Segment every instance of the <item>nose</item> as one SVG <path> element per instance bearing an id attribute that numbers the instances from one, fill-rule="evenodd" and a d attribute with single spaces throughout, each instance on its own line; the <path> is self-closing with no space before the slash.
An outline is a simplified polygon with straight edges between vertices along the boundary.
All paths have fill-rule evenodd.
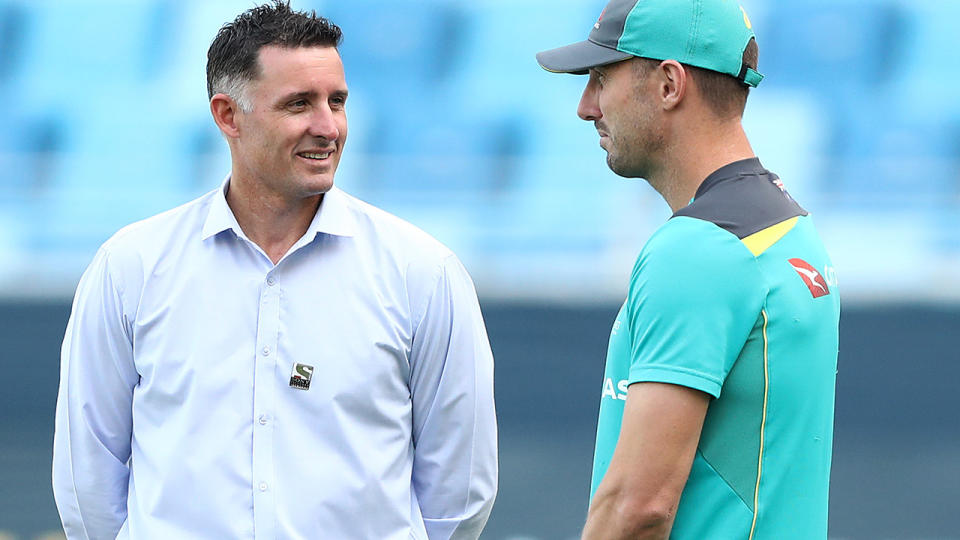
<path id="1" fill-rule="evenodd" d="M 602 113 L 599 107 L 598 98 L 599 85 L 597 83 L 595 74 L 592 72 L 586 86 L 583 92 L 578 106 L 577 113 L 580 118 L 586 121 L 597 121 L 602 117 Z"/>
<path id="2" fill-rule="evenodd" d="M 326 107 L 318 107 L 313 113 L 309 127 L 309 134 L 314 137 L 322 138 L 328 141 L 334 141 L 338 139 L 340 134 L 340 129 L 337 114 L 343 114 Z"/>

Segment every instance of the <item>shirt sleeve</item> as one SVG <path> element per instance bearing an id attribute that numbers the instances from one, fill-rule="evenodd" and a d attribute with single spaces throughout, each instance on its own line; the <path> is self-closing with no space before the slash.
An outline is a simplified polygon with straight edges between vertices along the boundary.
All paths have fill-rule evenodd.
<path id="1" fill-rule="evenodd" d="M 452 254 L 444 261 L 438 281 L 426 303 L 420 322 L 415 328 L 411 356 L 411 393 L 413 405 L 413 437 L 414 443 L 413 484 L 429 540 L 474 539 L 479 537 L 492 508 L 497 489 L 497 434 L 493 389 L 493 360 L 481 312 L 472 281 L 459 261 Z"/>
<path id="2" fill-rule="evenodd" d="M 766 294 L 765 286 L 756 260 L 736 236 L 707 221 L 684 217 L 672 219 L 652 237 L 641 253 L 633 272 L 626 309 L 631 338 L 630 382 L 660 382 L 686 386 L 719 397 L 723 383 L 744 345 L 761 312 Z"/>
<path id="3" fill-rule="evenodd" d="M 121 293 L 110 271 L 108 254 L 102 247 L 80 280 L 62 347 L 59 391 L 56 412 L 53 457 L 53 490 L 65 533 L 69 539 L 114 539 L 125 521 L 131 447 L 132 419 L 131 409 L 133 388 L 140 380 L 133 363 L 133 351 L 128 322 L 124 315 Z"/>

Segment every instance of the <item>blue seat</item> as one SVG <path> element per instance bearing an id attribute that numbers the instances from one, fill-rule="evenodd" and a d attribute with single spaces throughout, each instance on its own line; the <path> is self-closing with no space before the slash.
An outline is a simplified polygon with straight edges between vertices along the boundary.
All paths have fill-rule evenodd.
<path id="1" fill-rule="evenodd" d="M 960 100 L 957 96 L 957 89 L 960 85 L 960 62 L 957 58 L 957 21 L 960 17 L 960 2 L 924 1 L 909 2 L 904 23 L 908 30 L 899 52 L 900 61 L 896 68 L 894 88 L 895 93 L 893 106 L 916 117 L 946 120 L 960 120 Z"/>
<path id="2" fill-rule="evenodd" d="M 787 86 L 801 88 L 818 93 L 828 99 L 845 99 L 864 91 L 868 92 L 890 82 L 901 65 L 900 57 L 904 44 L 903 8 L 891 1 L 813 0 L 800 2 L 772 2 L 763 27 L 757 29 L 760 48 L 760 71 L 766 75 L 764 86 Z"/>
<path id="3" fill-rule="evenodd" d="M 340 50 L 344 63 L 348 85 L 351 80 L 363 81 L 364 92 L 374 97 L 373 102 L 379 107 L 409 107 L 423 104 L 421 92 L 425 89 L 443 82 L 459 52 L 458 40 L 462 19 L 457 3 L 429 3 L 425 6 L 402 0 L 357 0 L 348 3 L 329 2 L 317 13 L 328 18 L 343 29 L 344 37 Z"/>
<path id="4" fill-rule="evenodd" d="M 835 122 L 835 134 L 825 147 L 833 151 L 833 165 L 829 170 L 836 176 L 831 187 L 853 204 L 878 209 L 918 210 L 933 209 L 945 201 L 955 200 L 960 194 L 960 154 L 956 144 L 960 123 L 912 116 L 891 106 L 891 102 L 881 96 L 872 99 L 866 98 L 848 111 L 844 123 Z"/>
<path id="5" fill-rule="evenodd" d="M 151 36 L 150 28 L 154 21 L 156 0 L 148 0 L 140 2 L 37 2 L 28 4 L 27 21 L 23 39 L 24 48 L 19 83 L 26 91 L 21 94 L 21 104 L 27 108 L 61 107 L 94 99 L 108 86 L 125 86 L 143 79 L 145 73 L 144 64 L 152 49 L 148 40 Z"/>
<path id="6" fill-rule="evenodd" d="M 22 58 L 24 51 L 23 42 L 23 30 L 26 24 L 26 6 L 8 0 L 0 2 L 0 88 L 4 87 L 13 78 L 17 76 L 17 72 L 22 65 Z"/>

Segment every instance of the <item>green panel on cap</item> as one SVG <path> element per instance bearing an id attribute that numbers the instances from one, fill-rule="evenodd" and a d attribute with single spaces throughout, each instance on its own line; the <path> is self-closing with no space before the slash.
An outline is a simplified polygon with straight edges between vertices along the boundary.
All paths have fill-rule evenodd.
<path id="1" fill-rule="evenodd" d="M 687 64 L 739 77 L 741 69 L 743 51 L 754 34 L 746 13 L 735 0 L 638 0 L 628 15 L 617 48 L 621 51 L 637 56 L 661 60 L 671 59 Z M 751 76 L 748 82 L 759 81 Z"/>

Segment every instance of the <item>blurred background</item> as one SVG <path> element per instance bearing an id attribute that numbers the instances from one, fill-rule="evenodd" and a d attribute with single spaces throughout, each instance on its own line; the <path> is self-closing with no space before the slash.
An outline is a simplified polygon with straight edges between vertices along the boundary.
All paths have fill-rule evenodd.
<path id="1" fill-rule="evenodd" d="M 293 0 L 294 8 L 316 10 L 344 28 L 342 51 L 350 92 L 350 136 L 336 182 L 347 191 L 415 223 L 457 251 L 476 281 L 496 358 L 502 477 L 499 499 L 483 538 L 493 540 L 566 540 L 576 538 L 586 513 L 592 451 L 607 335 L 626 290 L 630 269 L 647 236 L 670 215 L 667 206 L 643 180 L 624 180 L 607 171 L 594 128 L 574 115 L 585 78 L 544 73 L 535 63 L 534 52 L 585 38 L 606 0 Z M 960 68 L 957 58 L 960 3 L 953 0 L 742 0 L 757 31 L 764 82 L 750 97 L 744 122 L 759 157 L 813 215 L 837 268 L 843 297 L 830 532 L 835 539 L 960 539 L 960 426 L 955 390 L 960 374 Z M 60 532 L 49 475 L 60 344 L 77 280 L 99 245 L 123 225 L 188 201 L 218 186 L 229 170 L 228 150 L 208 114 L 204 70 L 207 47 L 220 26 L 253 5 L 253 1 L 93 0 L 0 0 L 0 342 L 5 352 L 0 372 L 0 540 L 54 538 Z"/>

